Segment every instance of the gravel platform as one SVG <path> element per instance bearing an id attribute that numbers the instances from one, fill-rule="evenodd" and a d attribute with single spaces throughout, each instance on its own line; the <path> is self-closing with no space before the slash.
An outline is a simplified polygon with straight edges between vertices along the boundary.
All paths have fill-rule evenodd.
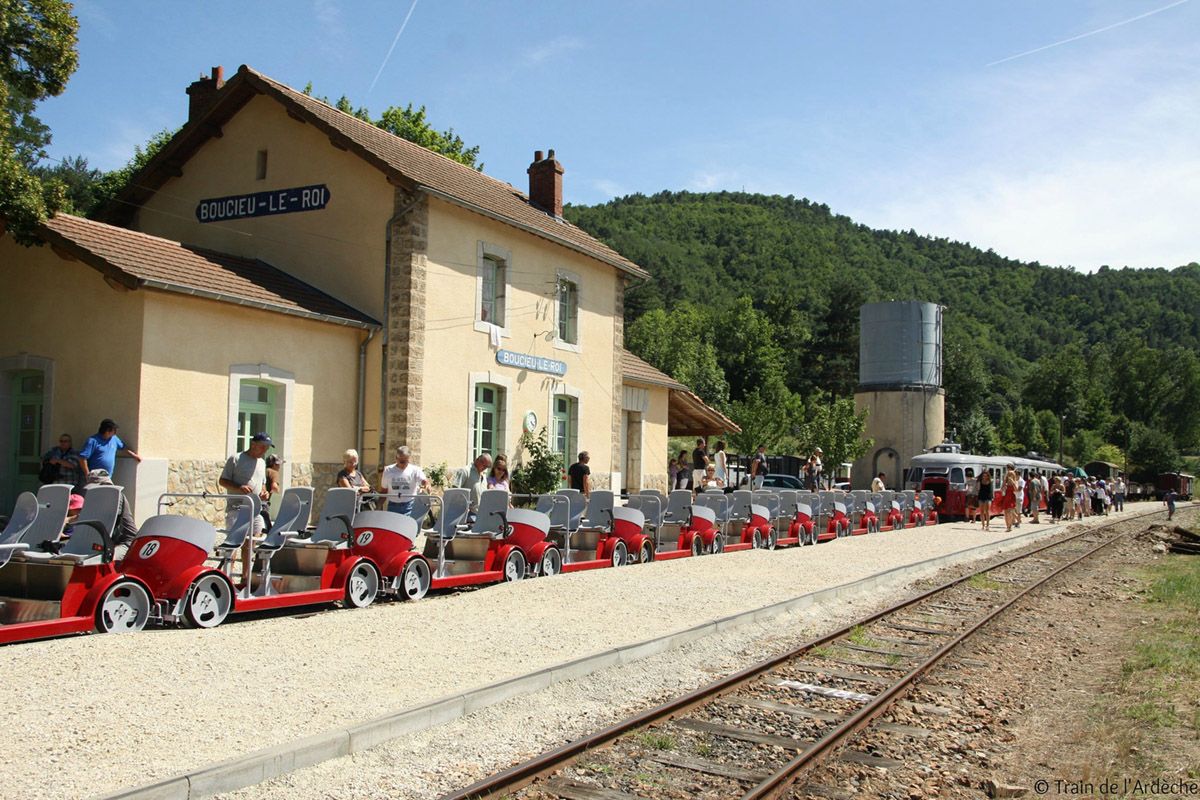
<path id="1" fill-rule="evenodd" d="M 85 636 L 0 647 L 0 670 L 9 688 L 0 715 L 0 798 L 76 798 L 143 784 L 226 759 L 617 646 L 637 642 L 926 559 L 1050 527 L 1025 524 L 1012 534 L 956 524 L 842 539 L 815 547 L 745 552 L 578 573 L 432 597 L 416 603 L 384 603 L 365 609 L 229 622 L 215 630 L 152 630 L 129 636 Z M 587 705 L 563 698 L 580 713 Z M 675 650 L 653 658 L 676 659 Z M 700 642 L 683 649 L 706 649 Z"/>

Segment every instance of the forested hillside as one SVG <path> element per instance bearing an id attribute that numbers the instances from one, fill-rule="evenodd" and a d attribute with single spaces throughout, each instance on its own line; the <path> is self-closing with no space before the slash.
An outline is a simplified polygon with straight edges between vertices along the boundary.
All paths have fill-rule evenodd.
<path id="1" fill-rule="evenodd" d="M 1121 462 L 1128 448 L 1131 462 L 1155 471 L 1177 465 L 1180 451 L 1200 446 L 1197 411 L 1200 395 L 1200 264 L 1153 270 L 1102 269 L 1092 274 L 1016 261 L 963 243 L 906 232 L 872 230 L 807 199 L 734 193 L 662 193 L 652 196 L 631 196 L 593 207 L 567 207 L 567 217 L 649 270 L 654 280 L 630 290 L 626 305 L 628 346 L 647 360 L 697 387 L 705 398 L 729 410 L 755 436 L 778 448 L 800 446 L 795 435 L 816 398 L 850 396 L 857 379 L 857 309 L 861 303 L 887 299 L 932 301 L 945 305 L 947 420 L 966 444 L 979 451 L 1016 452 L 1035 450 L 1057 455 L 1060 416 L 1064 417 L 1066 457 L 1081 461 L 1096 457 Z M 796 418 L 771 423 L 771 407 L 791 409 Z"/>

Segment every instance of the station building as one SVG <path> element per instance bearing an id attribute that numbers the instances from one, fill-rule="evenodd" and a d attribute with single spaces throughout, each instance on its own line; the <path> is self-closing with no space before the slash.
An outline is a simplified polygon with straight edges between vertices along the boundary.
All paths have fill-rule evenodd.
<path id="1" fill-rule="evenodd" d="M 189 120 L 97 221 L 61 214 L 41 226 L 41 247 L 22 247 L 0 234 L 0 278 L 7 289 L 0 326 L 0 504 L 7 509 L 18 491 L 36 488 L 37 459 L 66 430 L 80 446 L 102 418 L 111 417 L 144 460 L 120 459 L 115 479 L 129 490 L 140 520 L 150 516 L 161 491 L 213 491 L 223 461 L 259 430 L 270 432 L 283 459 L 284 485 L 332 486 L 344 449 L 356 447 L 370 476 L 405 443 L 422 466 L 468 464 L 479 450 L 516 454 L 522 431 L 547 431 L 551 446 L 571 461 L 581 448 L 590 451 L 594 486 L 630 490 L 666 487 L 667 435 L 700 435 L 737 429 L 682 385 L 623 350 L 623 293 L 647 272 L 562 217 L 562 164 L 539 150 L 529 168 L 529 193 L 415 145 L 243 66 L 227 83 L 220 68 L 189 86 Z"/>

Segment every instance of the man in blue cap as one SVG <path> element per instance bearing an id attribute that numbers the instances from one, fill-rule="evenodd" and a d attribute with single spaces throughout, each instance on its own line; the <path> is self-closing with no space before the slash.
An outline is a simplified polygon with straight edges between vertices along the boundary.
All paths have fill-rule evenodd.
<path id="1" fill-rule="evenodd" d="M 259 432 L 252 437 L 247 450 L 228 459 L 219 478 L 219 484 L 227 493 L 235 495 L 257 495 L 264 503 L 268 497 L 265 489 L 266 468 L 263 458 L 269 448 L 273 447 L 273 442 L 267 433 Z M 263 531 L 263 520 L 261 515 L 253 514 L 252 527 L 247 534 L 242 553 L 242 572 L 244 585 L 249 585 L 251 568 L 250 553 L 251 537 Z M 232 502 L 227 505 L 225 524 L 227 530 L 233 528 L 237 521 L 238 512 L 245 504 Z"/>

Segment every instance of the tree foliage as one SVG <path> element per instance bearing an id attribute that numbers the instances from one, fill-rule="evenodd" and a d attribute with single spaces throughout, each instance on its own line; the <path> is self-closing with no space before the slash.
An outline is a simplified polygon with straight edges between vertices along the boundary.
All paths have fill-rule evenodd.
<path id="1" fill-rule="evenodd" d="M 61 0 L 0 0 L 0 218 L 17 241 L 29 244 L 37 241 L 34 232 L 36 225 L 60 208 L 65 200 L 65 190 L 58 181 L 43 182 L 33 170 L 50 141 L 50 131 L 33 113 L 37 102 L 62 93 L 77 64 L 76 48 L 78 23 L 72 14 L 70 4 Z"/>
<path id="2" fill-rule="evenodd" d="M 406 107 L 392 106 L 385 109 L 379 118 L 374 118 L 366 107 L 356 107 L 344 94 L 334 103 L 324 96 L 317 99 L 346 113 L 368 122 L 401 138 L 419 145 L 479 171 L 483 170 L 484 164 L 478 161 L 480 146 L 468 147 L 452 127 L 442 131 L 435 129 L 428 120 L 426 106 L 415 108 L 411 102 Z M 304 89 L 305 94 L 311 95 L 313 91 L 311 81 Z"/>
<path id="3" fill-rule="evenodd" d="M 543 494 L 555 491 L 559 486 L 564 476 L 564 468 L 563 457 L 549 448 L 547 428 L 543 427 L 537 434 L 528 431 L 523 433 L 518 443 L 517 463 L 512 473 L 512 491 L 518 494 Z"/>
<path id="4" fill-rule="evenodd" d="M 1171 460 L 1162 443 L 1184 450 L 1200 448 L 1200 293 L 1200 263 L 1170 269 L 1102 269 L 1092 274 L 1009 259 L 962 242 L 904 231 L 872 230 L 807 199 L 739 193 L 663 192 L 652 196 L 634 195 L 591 207 L 567 206 L 566 217 L 648 269 L 653 278 L 625 295 L 628 348 L 683 381 L 700 343 L 711 347 L 729 390 L 727 411 L 766 434 L 795 424 L 769 418 L 773 401 L 766 398 L 767 377 L 782 374 L 782 397 L 800 396 L 806 410 L 819 392 L 846 398 L 856 385 L 858 308 L 864 301 L 921 300 L 944 305 L 944 386 L 947 392 L 947 423 L 973 451 L 1013 454 L 1034 450 L 1057 457 L 1060 417 L 1068 457 L 1103 452 L 1105 443 L 1129 451 L 1131 465 L 1147 472 Z M 639 335 L 675 326 L 682 308 L 693 322 L 675 329 L 679 337 Z M 722 383 L 708 360 L 703 372 L 710 385 Z M 1135 429 L 1145 445 L 1140 449 L 1129 446 Z M 720 407 L 718 392 L 701 395 Z"/>

